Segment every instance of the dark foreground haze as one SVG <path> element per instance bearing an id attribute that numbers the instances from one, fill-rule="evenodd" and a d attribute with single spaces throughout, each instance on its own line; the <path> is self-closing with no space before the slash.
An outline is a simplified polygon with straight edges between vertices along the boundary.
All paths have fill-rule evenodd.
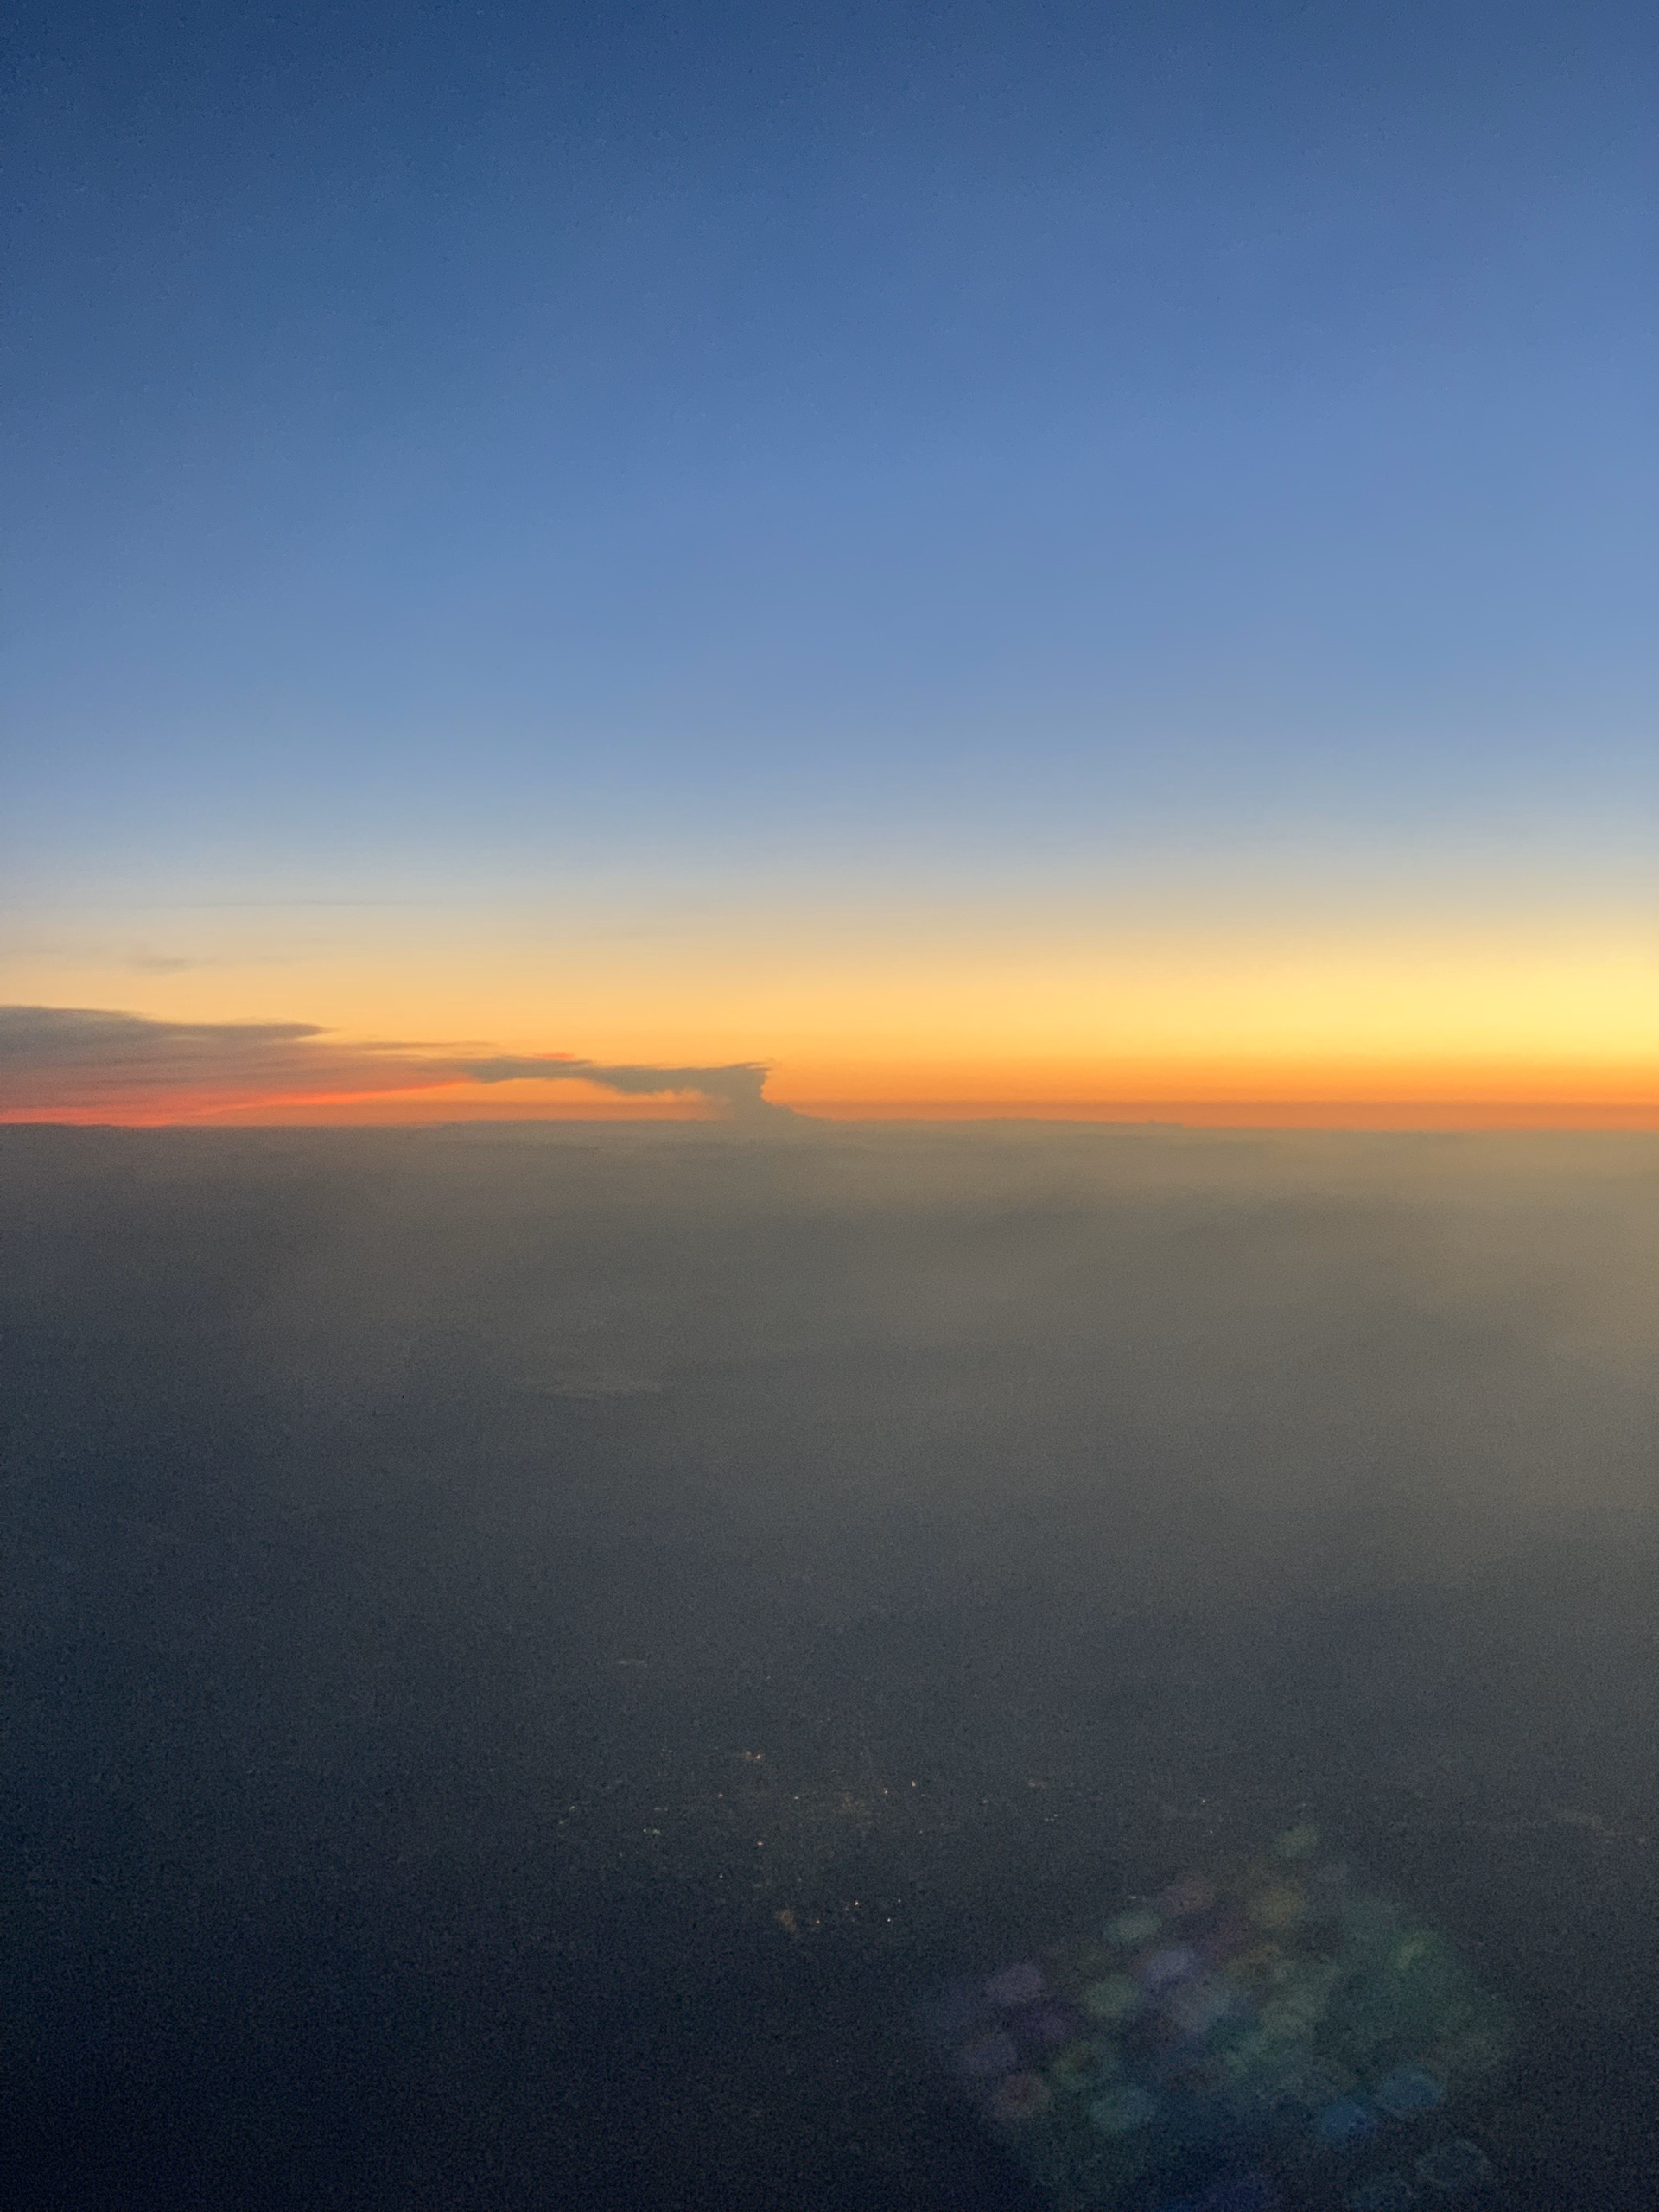
<path id="1" fill-rule="evenodd" d="M 0 1132 L 9 1663 L 3 1947 L 9 2212 L 187 2212 L 187 2208 L 1014 2212 L 1043 2201 L 951 2094 L 912 2025 L 918 1996 L 1300 1821 L 1412 1899 L 1516 2019 L 1515 2052 L 1479 2120 L 1507 2208 L 1650 2208 L 1659 2169 L 1659 1516 L 1655 1477 L 1659 1144 L 1646 1137 L 1283 1136 L 1079 1128 L 687 1130 L 574 1127 L 421 1134 Z"/>

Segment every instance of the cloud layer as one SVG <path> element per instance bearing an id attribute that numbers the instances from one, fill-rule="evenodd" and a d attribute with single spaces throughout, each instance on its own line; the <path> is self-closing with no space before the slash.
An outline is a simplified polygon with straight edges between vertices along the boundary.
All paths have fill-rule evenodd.
<path id="1" fill-rule="evenodd" d="M 488 1086 L 518 1081 L 578 1082 L 631 1097 L 692 1094 L 747 1122 L 787 1114 L 763 1096 L 768 1070 L 758 1062 L 707 1066 L 607 1065 L 567 1054 L 454 1057 L 432 1047 L 391 1042 L 347 1042 L 304 1022 L 190 1023 L 161 1020 L 118 1010 L 35 1006 L 0 1006 L 0 1118 L 168 1118 L 171 1107 L 181 1120 L 225 1109 L 410 1095 L 467 1083 Z"/>

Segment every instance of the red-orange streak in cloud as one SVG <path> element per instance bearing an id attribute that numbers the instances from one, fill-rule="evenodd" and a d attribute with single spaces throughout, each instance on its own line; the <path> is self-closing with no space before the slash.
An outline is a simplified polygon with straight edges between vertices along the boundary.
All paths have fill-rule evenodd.
<path id="1" fill-rule="evenodd" d="M 1195 1127 L 1376 1129 L 1550 1129 L 1659 1131 L 1659 1099 L 1454 1098 L 1446 1100 L 1187 1099 L 798 1100 L 791 1102 L 799 1115 L 836 1122 L 950 1122 L 1005 1120 L 1133 1123 L 1165 1122 Z M 321 1092 L 228 1102 L 223 1095 L 180 1095 L 69 1108 L 25 1107 L 0 1116 L 7 1123 L 146 1128 L 204 1126 L 407 1126 L 452 1121 L 702 1121 L 722 1117 L 720 1107 L 697 1096 L 532 1097 L 504 1096 L 500 1086 L 443 1084 L 397 1091 Z"/>
<path id="2" fill-rule="evenodd" d="M 67 1107 L 32 1106 L 0 1113 L 0 1124 L 45 1124 L 94 1127 L 156 1128 L 199 1126 L 371 1125 L 397 1126 L 428 1121 L 482 1120 L 704 1120 L 719 1116 L 720 1109 L 697 1094 L 525 1096 L 510 1095 L 513 1086 L 457 1084 L 448 1079 L 397 1090 L 283 1092 L 252 1099 L 227 1097 L 223 1090 L 146 1093 L 140 1098 Z"/>

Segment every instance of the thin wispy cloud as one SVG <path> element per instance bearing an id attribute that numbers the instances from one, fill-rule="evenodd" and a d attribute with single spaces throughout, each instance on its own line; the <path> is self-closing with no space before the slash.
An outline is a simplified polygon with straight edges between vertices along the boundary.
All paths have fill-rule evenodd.
<path id="1" fill-rule="evenodd" d="M 119 1010 L 41 1006 L 0 1006 L 0 1116 L 40 1118 L 59 1114 L 77 1118 L 137 1108 L 159 1117 L 175 1103 L 181 1118 L 244 1107 L 406 1096 L 464 1084 L 491 1086 L 523 1081 L 582 1083 L 629 1098 L 696 1095 L 736 1119 L 753 1121 L 788 1113 L 764 1098 L 767 1069 L 759 1062 L 706 1065 L 607 1065 L 566 1053 L 461 1057 L 430 1046 L 344 1039 L 311 1023 L 245 1021 L 194 1023 L 156 1020 Z"/>

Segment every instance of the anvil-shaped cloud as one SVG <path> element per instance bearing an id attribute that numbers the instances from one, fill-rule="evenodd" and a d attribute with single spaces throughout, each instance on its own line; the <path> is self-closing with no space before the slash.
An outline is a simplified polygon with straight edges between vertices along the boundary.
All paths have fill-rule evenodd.
<path id="1" fill-rule="evenodd" d="M 341 1041 L 315 1024 L 295 1022 L 175 1022 L 115 1010 L 34 1006 L 0 1006 L 0 1119 L 166 1119 L 174 1103 L 179 1120 L 226 1109 L 410 1094 L 469 1083 L 487 1085 L 522 1080 L 582 1082 L 626 1096 L 698 1095 L 735 1118 L 751 1122 L 789 1114 L 763 1096 L 768 1069 L 756 1062 L 711 1066 L 608 1065 L 563 1053 L 465 1058 L 423 1044 Z"/>

